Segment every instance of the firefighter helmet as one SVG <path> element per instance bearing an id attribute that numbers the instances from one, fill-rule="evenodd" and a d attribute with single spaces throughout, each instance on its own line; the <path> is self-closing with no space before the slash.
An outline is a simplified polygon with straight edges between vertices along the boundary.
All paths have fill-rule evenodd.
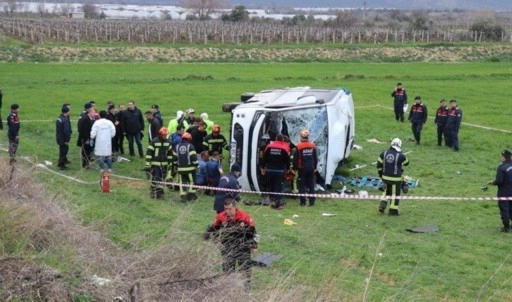
<path id="1" fill-rule="evenodd" d="M 393 140 L 392 138 L 391 144 L 390 146 L 394 149 L 399 152 L 401 152 L 402 141 L 398 138 L 394 138 Z"/>
<path id="2" fill-rule="evenodd" d="M 301 138 L 308 138 L 309 136 L 309 131 L 305 129 L 303 130 L 301 130 L 300 135 Z"/>
<path id="3" fill-rule="evenodd" d="M 189 140 L 193 139 L 192 138 L 191 134 L 187 132 L 186 132 L 182 134 L 182 139 Z"/>
<path id="4" fill-rule="evenodd" d="M 165 138 L 169 135 L 169 131 L 166 127 L 162 127 L 158 132 L 158 135 L 162 137 L 166 137 Z"/>

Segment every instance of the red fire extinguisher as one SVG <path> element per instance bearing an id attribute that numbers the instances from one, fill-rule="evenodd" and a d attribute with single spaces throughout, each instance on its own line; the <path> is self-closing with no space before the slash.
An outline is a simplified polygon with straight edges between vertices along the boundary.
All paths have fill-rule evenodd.
<path id="1" fill-rule="evenodd" d="M 104 172 L 101 177 L 100 182 L 100 184 L 102 192 L 109 193 L 110 191 L 109 174 L 108 172 Z"/>

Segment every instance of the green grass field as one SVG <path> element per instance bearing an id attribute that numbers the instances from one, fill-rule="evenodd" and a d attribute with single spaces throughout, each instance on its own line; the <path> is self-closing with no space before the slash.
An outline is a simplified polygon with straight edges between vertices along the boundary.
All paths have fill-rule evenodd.
<path id="1" fill-rule="evenodd" d="M 240 93 L 293 86 L 346 87 L 353 93 L 356 109 L 356 144 L 363 146 L 363 151 L 353 150 L 349 164 L 339 172 L 347 177 L 377 174 L 372 164 L 387 145 L 366 142 L 373 137 L 387 143 L 393 136 L 402 138 L 411 163 L 404 173 L 420 180 L 420 186 L 410 191 L 410 196 L 479 197 L 494 197 L 495 188 L 483 193 L 479 188 L 493 179 L 502 148 L 512 148 L 510 118 L 512 111 L 509 101 L 512 63 L 472 63 L 434 64 L 423 63 L 375 64 L 351 63 L 223 64 L 0 64 L 0 86 L 4 93 L 2 119 L 6 118 L 10 103 L 19 103 L 22 122 L 19 156 L 26 156 L 37 162 L 48 160 L 56 163 L 58 150 L 55 142 L 54 121 L 63 103 L 72 103 L 72 116 L 75 120 L 86 101 L 95 100 L 101 109 L 109 99 L 118 104 L 133 99 L 143 112 L 152 104 L 159 104 L 166 122 L 179 109 L 194 108 L 196 113 L 205 112 L 227 132 L 230 115 L 221 111 L 222 102 L 238 101 Z M 378 215 L 378 200 L 349 200 L 333 199 L 319 200 L 314 208 L 300 208 L 297 201 L 289 199 L 285 211 L 275 211 L 265 207 L 240 205 L 254 217 L 261 237 L 260 250 L 284 255 L 271 270 L 257 270 L 254 275 L 255 291 L 270 285 L 291 287 L 302 283 L 308 289 L 303 301 L 314 301 L 319 291 L 327 292 L 330 301 L 466 301 L 470 300 L 505 301 L 510 299 L 512 278 L 511 235 L 497 232 L 501 224 L 496 202 L 482 201 L 407 200 L 401 203 L 401 217 Z M 114 163 L 114 173 L 134 178 L 130 180 L 113 177 L 112 194 L 101 193 L 97 182 L 100 173 L 95 170 L 83 171 L 79 170 L 79 149 L 73 145 L 70 149 L 71 170 L 64 173 L 90 183 L 85 185 L 45 172 L 36 172 L 49 191 L 63 199 L 84 224 L 98 228 L 122 247 L 142 251 L 158 247 L 173 232 L 179 231 L 184 242 L 200 242 L 202 233 L 214 217 L 211 196 L 186 205 L 179 203 L 176 193 L 167 193 L 167 202 L 148 199 L 148 184 L 141 171 L 143 161 L 135 158 L 129 163 Z M 421 95 L 432 117 L 441 98 L 457 98 L 464 113 L 463 122 L 510 131 L 487 130 L 465 124 L 460 129 L 461 151 L 457 153 L 437 145 L 433 118 L 424 127 L 421 147 L 404 140 L 412 134 L 408 123 L 396 123 L 391 109 L 392 101 L 390 94 L 397 81 L 403 82 L 412 103 L 413 96 Z M 441 230 L 428 234 L 411 234 L 405 228 L 435 223 Z M 47 255 L 39 255 L 41 260 L 63 270 L 68 269 L 65 262 L 57 262 Z M 292 218 L 298 225 L 287 226 L 282 223 L 285 218 Z M 356 164 L 368 166 L 350 173 L 349 168 Z M 284 275 L 290 275 L 285 285 L 279 285 Z M 20 250 L 10 249 L 3 254 L 16 254 Z M 334 213 L 335 217 L 322 217 L 323 212 Z M 76 126 L 73 122 L 74 133 L 72 142 L 76 142 Z M 5 133 L 0 142 L 6 147 Z"/>

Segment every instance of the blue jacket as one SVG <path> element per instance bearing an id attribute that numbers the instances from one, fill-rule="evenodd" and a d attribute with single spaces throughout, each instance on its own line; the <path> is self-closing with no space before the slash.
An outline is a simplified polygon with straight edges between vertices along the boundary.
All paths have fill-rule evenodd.
<path id="1" fill-rule="evenodd" d="M 239 190 L 239 185 L 238 181 L 236 177 L 232 172 L 220 178 L 218 189 L 219 188 L 232 190 L 228 192 L 226 191 L 216 191 L 215 199 L 214 204 L 214 210 L 218 212 L 218 213 L 224 210 L 224 201 L 229 198 L 234 198 L 232 199 L 240 200 L 240 193 L 234 190 Z"/>
<path id="2" fill-rule="evenodd" d="M 492 184 L 498 186 L 498 190 L 497 197 L 512 197 L 512 161 L 509 160 L 504 162 L 497 168 L 496 177 Z"/>

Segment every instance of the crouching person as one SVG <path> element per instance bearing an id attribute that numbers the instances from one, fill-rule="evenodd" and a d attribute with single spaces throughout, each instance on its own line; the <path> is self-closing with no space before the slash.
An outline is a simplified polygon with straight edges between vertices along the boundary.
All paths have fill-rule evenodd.
<path id="1" fill-rule="evenodd" d="M 206 232 L 203 236 L 205 240 L 211 239 L 215 239 L 220 245 L 221 254 L 223 259 L 223 271 L 227 274 L 234 272 L 237 264 L 237 262 L 245 278 L 245 286 L 246 290 L 250 290 L 251 286 L 251 278 L 252 268 L 251 253 L 256 254 L 258 245 L 255 225 L 251 217 L 245 212 L 238 208 L 236 200 L 227 198 L 224 202 L 224 211 L 218 214 L 213 224 L 209 226 Z"/>
<path id="2" fill-rule="evenodd" d="M 164 180 L 170 167 L 172 160 L 172 151 L 170 142 L 167 139 L 169 132 L 167 128 L 163 127 L 158 131 L 158 136 L 151 141 L 147 149 L 146 156 L 146 162 L 145 166 L 146 172 L 150 174 L 151 178 L 150 193 L 150 198 L 157 198 L 161 199 L 164 198 Z"/>

